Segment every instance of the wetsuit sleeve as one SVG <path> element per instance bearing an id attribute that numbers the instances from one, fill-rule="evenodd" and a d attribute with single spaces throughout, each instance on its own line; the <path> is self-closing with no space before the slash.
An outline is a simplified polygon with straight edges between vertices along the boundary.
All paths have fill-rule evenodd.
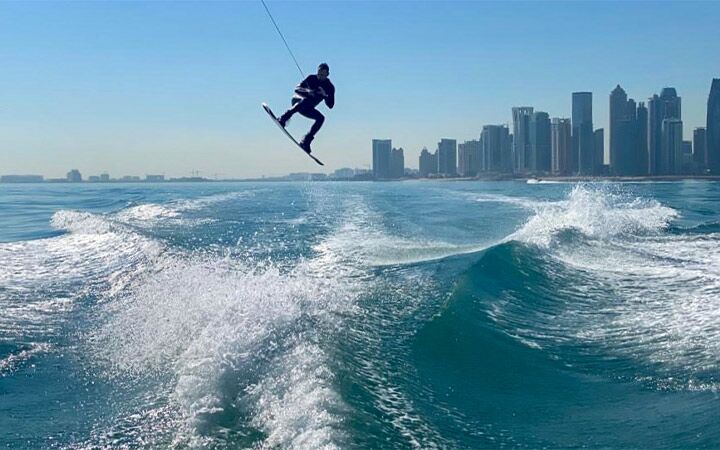
<path id="1" fill-rule="evenodd" d="M 335 92 L 334 85 L 325 100 L 325 104 L 326 104 L 328 108 L 332 109 L 334 107 L 335 101 Z"/>
<path id="2" fill-rule="evenodd" d="M 307 76 L 301 83 L 296 86 L 295 91 L 296 94 L 305 95 L 303 96 L 307 95 L 307 89 L 310 89 L 309 81 L 311 77 L 312 76 Z"/>

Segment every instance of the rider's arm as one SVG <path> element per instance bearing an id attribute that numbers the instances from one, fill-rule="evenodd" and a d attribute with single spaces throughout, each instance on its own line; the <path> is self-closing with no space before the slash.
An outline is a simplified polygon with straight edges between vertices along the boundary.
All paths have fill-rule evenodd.
<path id="1" fill-rule="evenodd" d="M 328 108 L 332 109 L 335 103 L 335 94 L 334 87 L 333 87 L 324 100 Z"/>
<path id="2" fill-rule="evenodd" d="M 295 89 L 295 93 L 298 94 L 305 96 L 307 95 L 310 88 L 309 84 L 310 76 L 307 76 L 301 83 L 297 85 Z"/>

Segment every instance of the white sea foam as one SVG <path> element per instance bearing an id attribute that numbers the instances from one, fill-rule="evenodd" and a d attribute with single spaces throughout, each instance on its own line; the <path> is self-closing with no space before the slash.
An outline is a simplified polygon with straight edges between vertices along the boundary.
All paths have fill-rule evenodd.
<path id="1" fill-rule="evenodd" d="M 212 205 L 254 196 L 261 192 L 258 188 L 251 191 L 239 191 L 220 193 L 198 198 L 179 200 L 177 203 L 177 209 L 181 211 L 185 211 L 202 209 Z"/>
<path id="2" fill-rule="evenodd" d="M 71 211 L 59 211 L 53 215 L 51 222 L 53 226 L 66 230 L 68 234 L 45 239 L 0 244 L 0 284 L 4 291 L 0 295 L 0 330 L 18 338 L 40 330 L 51 331 L 55 324 L 51 318 L 54 314 L 67 311 L 73 307 L 75 300 L 89 294 L 119 291 L 136 274 L 152 263 L 153 259 L 162 251 L 162 246 L 153 240 L 141 236 L 101 215 Z"/>
<path id="3" fill-rule="evenodd" d="M 478 251 L 488 247 L 479 245 L 459 245 L 438 241 L 431 240 L 409 239 L 397 236 L 391 236 L 381 230 L 371 230 L 364 226 L 352 223 L 342 225 L 340 232 L 336 233 L 318 247 L 320 248 L 331 247 L 344 249 L 344 254 L 350 256 L 356 263 L 374 266 L 382 266 L 402 264 L 410 264 L 435 260 L 450 256 Z"/>
<path id="4" fill-rule="evenodd" d="M 664 377 L 677 378 L 673 385 L 689 389 L 695 375 L 720 368 L 720 235 L 678 235 L 665 232 L 672 220 L 678 217 L 677 211 L 654 200 L 639 198 L 632 195 L 579 185 L 575 187 L 566 200 L 537 207 L 535 215 L 509 238 L 545 248 L 550 256 L 585 275 L 571 286 L 563 287 L 575 290 L 570 295 L 577 296 L 587 291 L 585 298 L 566 304 L 555 320 L 530 333 L 525 329 L 520 335 L 532 334 L 539 342 L 553 337 L 559 343 L 566 339 L 592 343 L 616 356 L 642 361 L 659 385 L 665 383 Z M 573 230 L 581 234 L 582 240 L 568 239 L 562 232 Z M 714 384 L 695 383 L 693 389 Z"/>
<path id="5" fill-rule="evenodd" d="M 150 203 L 132 206 L 116 213 L 113 217 L 118 221 L 145 228 L 151 228 L 161 224 L 175 226 L 196 226 L 211 222 L 211 218 L 190 218 L 184 217 L 187 213 L 196 211 L 225 202 L 235 201 L 242 198 L 253 196 L 256 192 L 250 191 L 238 191 L 211 195 L 194 199 L 183 199 L 170 201 L 162 204 Z"/>
<path id="6" fill-rule="evenodd" d="M 349 409 L 335 389 L 335 379 L 323 343 L 343 328 L 343 317 L 357 313 L 356 299 L 369 289 L 368 253 L 358 252 L 358 246 L 375 248 L 386 239 L 378 229 L 372 211 L 358 198 L 342 199 L 350 214 L 336 214 L 340 219 L 329 234 L 316 244 L 312 258 L 298 260 L 292 265 L 268 261 L 227 259 L 195 254 L 164 252 L 151 271 L 138 278 L 112 301 L 104 305 L 105 322 L 89 337 L 94 358 L 106 376 L 118 380 L 150 376 L 164 378 L 172 385 L 171 403 L 178 411 L 173 445 L 183 447 L 222 445 L 224 421 L 235 420 L 233 427 L 241 433 L 260 429 L 265 437 L 259 448 L 342 448 L 345 437 L 342 420 Z M 389 406 L 388 412 L 410 441 L 421 442 L 409 424 L 419 420 L 405 401 Z M 401 398 L 400 393 L 389 390 L 377 395 Z"/>
<path id="7" fill-rule="evenodd" d="M 546 201 L 534 199 L 526 197 L 516 196 L 510 196 L 501 194 L 489 193 L 478 194 L 476 193 L 467 193 L 466 195 L 478 202 L 487 203 L 499 203 L 510 204 L 522 208 L 532 210 L 543 205 L 550 203 Z"/>
<path id="8" fill-rule="evenodd" d="M 32 358 L 38 354 L 43 353 L 47 353 L 53 347 L 49 344 L 45 343 L 31 343 L 26 345 L 23 349 L 0 358 L 0 377 L 4 376 L 16 370 L 19 366 Z"/>
<path id="9" fill-rule="evenodd" d="M 122 300 L 113 303 L 110 320 L 91 337 L 97 362 L 103 365 L 106 376 L 121 379 L 129 376 L 168 376 L 175 385 L 171 399 L 178 409 L 180 421 L 176 426 L 175 446 L 211 445 L 218 437 L 218 416 L 252 414 L 252 425 L 265 431 L 273 442 L 282 442 L 285 447 L 306 442 L 298 436 L 303 434 L 310 442 L 332 442 L 326 409 L 337 397 L 330 388 L 319 349 L 309 350 L 305 334 L 308 326 L 326 326 L 339 306 L 330 305 L 343 299 L 341 285 L 329 286 L 300 266 L 291 273 L 283 273 L 271 264 L 248 267 L 235 261 L 167 256 L 162 269 L 138 281 Z M 309 420 L 305 430 L 299 425 Z M 285 415 L 272 412 L 279 408 Z"/>
<path id="10" fill-rule="evenodd" d="M 376 225 L 381 222 L 380 217 L 371 217 L 371 213 L 365 211 L 363 221 L 350 221 L 342 224 L 338 230 L 317 246 L 321 254 L 326 249 L 334 249 L 325 254 L 341 254 L 356 265 L 378 267 L 396 265 L 414 264 L 442 259 L 453 256 L 478 252 L 486 249 L 496 243 L 477 243 L 457 244 L 434 239 L 411 238 L 390 234 L 383 228 Z M 333 262 L 333 267 L 343 267 L 346 265 Z"/>
<path id="11" fill-rule="evenodd" d="M 595 278 L 612 289 L 610 301 L 604 307 L 609 314 L 604 314 L 584 326 L 577 334 L 583 339 L 608 344 L 624 353 L 629 352 L 659 366 L 660 373 L 674 373 L 684 379 L 696 373 L 720 368 L 720 234 L 700 236 L 665 235 L 634 240 L 621 247 L 607 246 L 590 247 L 581 252 L 573 252 L 565 249 L 557 253 L 557 257 L 570 266 L 592 273 Z"/>
<path id="12" fill-rule="evenodd" d="M 59 211 L 53 215 L 52 225 L 71 232 L 68 234 L 46 239 L 0 244 L 0 284 L 14 290 L 46 288 L 50 285 L 77 283 L 87 285 L 104 280 L 115 271 L 122 270 L 140 261 L 158 254 L 162 248 L 157 242 L 141 236 L 99 215 L 70 211 Z"/>
<path id="13" fill-rule="evenodd" d="M 180 212 L 177 208 L 169 207 L 168 205 L 150 204 L 142 204 L 128 208 L 117 213 L 116 217 L 118 220 L 130 222 L 142 222 L 152 220 L 174 219 L 180 216 Z"/>
<path id="14" fill-rule="evenodd" d="M 257 406 L 253 422 L 256 428 L 268 430 L 268 435 L 261 448 L 299 448 L 328 449 L 343 448 L 339 445 L 342 435 L 339 425 L 341 421 L 341 414 L 346 408 L 331 384 L 334 379 L 333 373 L 328 369 L 325 361 L 327 357 L 319 346 L 304 342 L 294 347 L 292 351 L 278 359 L 270 370 L 270 373 L 257 384 L 249 386 L 242 395 L 248 395 Z"/>
<path id="15" fill-rule="evenodd" d="M 268 437 L 265 447 L 333 448 L 340 437 L 339 417 L 331 412 L 343 408 L 340 398 L 333 390 L 332 374 L 326 366 L 323 349 L 312 342 L 325 333 L 332 333 L 341 312 L 351 308 L 361 280 L 344 276 L 354 269 L 351 259 L 338 248 L 321 244 L 316 249 L 317 257 L 300 262 L 289 270 L 282 270 L 270 262 L 204 258 L 197 255 L 165 255 L 152 272 L 139 279 L 108 307 L 108 321 L 91 336 L 96 359 L 109 377 L 146 376 L 152 372 L 160 376 L 171 374 L 175 386 L 172 398 L 182 417 L 175 439 L 175 445 L 210 445 L 217 437 L 218 417 L 250 414 L 250 426 L 264 431 Z"/>
<path id="16" fill-rule="evenodd" d="M 543 179 L 528 179 L 526 184 L 559 184 L 576 183 L 573 181 L 550 180 Z"/>
<path id="17" fill-rule="evenodd" d="M 536 212 L 520 229 L 511 235 L 508 239 L 546 247 L 550 245 L 557 234 L 563 231 L 576 230 L 590 238 L 607 239 L 617 236 L 660 232 L 666 228 L 670 222 L 678 216 L 677 210 L 661 205 L 658 201 L 613 193 L 606 190 L 576 185 L 566 200 L 555 202 L 536 203 L 531 206 Z"/>

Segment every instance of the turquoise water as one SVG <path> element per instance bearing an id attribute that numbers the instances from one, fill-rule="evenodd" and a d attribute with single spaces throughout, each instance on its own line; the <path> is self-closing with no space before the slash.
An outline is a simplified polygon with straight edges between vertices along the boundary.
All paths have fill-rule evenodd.
<path id="1" fill-rule="evenodd" d="M 15 448 L 194 447 L 225 448 L 720 448 L 720 183 L 687 181 L 674 183 L 529 184 L 520 182 L 250 183 L 66 185 L 0 185 L 0 446 Z"/>

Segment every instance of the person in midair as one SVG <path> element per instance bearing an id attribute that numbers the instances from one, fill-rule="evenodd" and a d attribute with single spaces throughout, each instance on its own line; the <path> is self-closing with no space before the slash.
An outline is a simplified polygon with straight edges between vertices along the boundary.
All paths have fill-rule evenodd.
<path id="1" fill-rule="evenodd" d="M 300 143 L 301 148 L 309 154 L 311 151 L 311 144 L 316 134 L 322 126 L 326 117 L 316 109 L 317 105 L 324 101 L 328 108 L 333 109 L 335 101 L 335 90 L 334 86 L 329 79 L 329 66 L 325 63 L 321 63 L 318 67 L 317 74 L 310 75 L 303 80 L 294 90 L 295 94 L 292 99 L 292 106 L 277 119 L 281 126 L 285 127 L 288 121 L 295 113 L 299 113 L 304 116 L 315 121 L 308 133 L 303 138 Z"/>

